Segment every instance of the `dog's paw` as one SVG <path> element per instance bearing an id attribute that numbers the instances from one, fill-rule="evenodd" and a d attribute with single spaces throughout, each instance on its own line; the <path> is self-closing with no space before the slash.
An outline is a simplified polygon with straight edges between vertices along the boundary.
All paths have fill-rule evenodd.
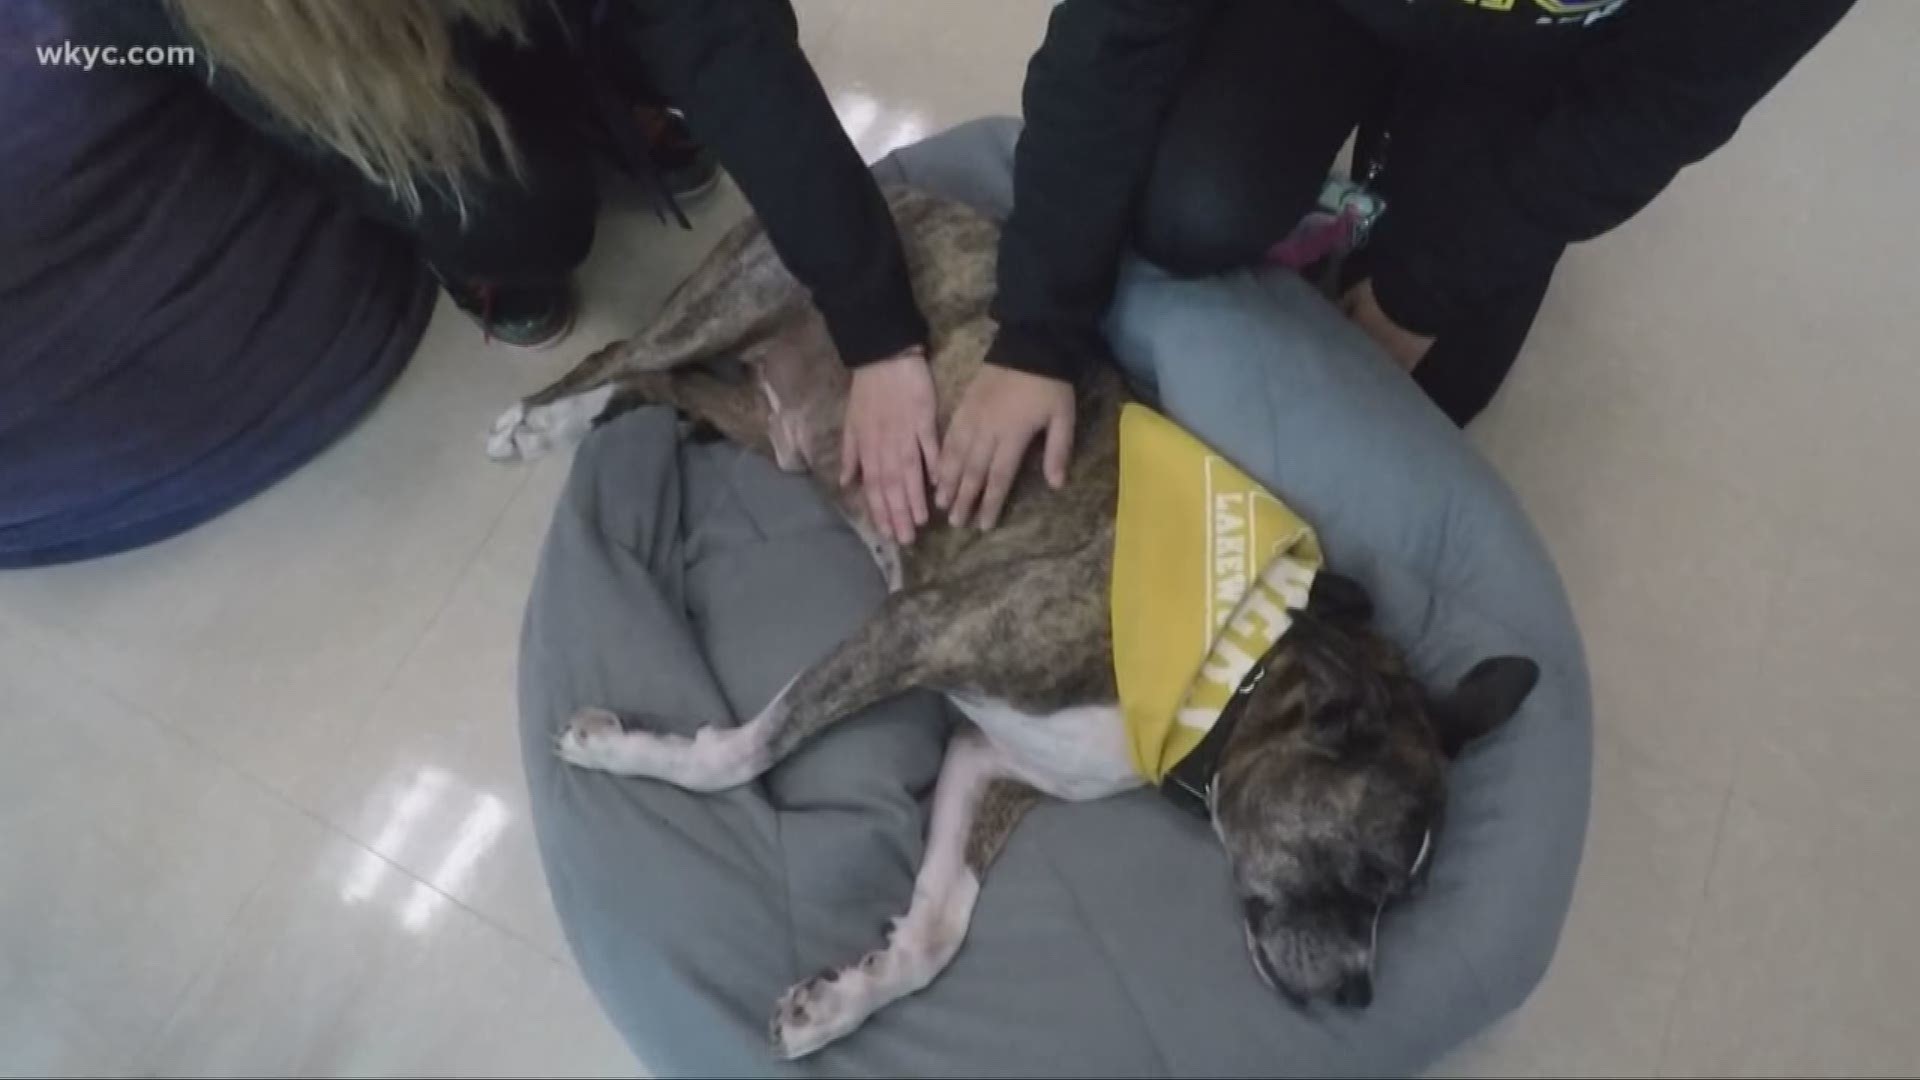
<path id="1" fill-rule="evenodd" d="M 626 727 L 612 712 L 597 708 L 585 708 L 576 713 L 556 737 L 556 752 L 562 759 L 577 766 L 625 776 L 659 779 L 693 791 L 715 791 L 736 786 L 758 776 L 771 763 L 763 738 L 738 728 L 703 727 L 693 737 Z"/>
<path id="2" fill-rule="evenodd" d="M 486 446 L 488 458 L 498 462 L 531 461 L 551 448 L 542 436 L 526 425 L 527 410 L 524 403 L 516 403 L 498 417 L 492 426 Z"/>
<path id="3" fill-rule="evenodd" d="M 644 737 L 644 733 L 627 732 L 618 717 L 608 710 L 589 707 L 575 713 L 557 738 L 556 749 L 558 756 L 572 764 L 586 768 L 610 770 L 619 756 L 618 751 L 636 735 Z"/>
<path id="4" fill-rule="evenodd" d="M 792 986 L 778 1002 L 769 1025 L 769 1036 L 776 1053 L 784 1059 L 793 1060 L 812 1053 L 855 1030 L 869 1014 L 860 988 L 866 979 L 863 970 L 858 966 L 841 971 L 828 971 Z"/>
<path id="5" fill-rule="evenodd" d="M 487 444 L 488 457 L 501 462 L 532 461 L 554 450 L 571 446 L 584 439 L 607 409 L 613 395 L 613 386 L 604 386 L 537 405 L 519 403 L 506 410 L 493 424 Z"/>

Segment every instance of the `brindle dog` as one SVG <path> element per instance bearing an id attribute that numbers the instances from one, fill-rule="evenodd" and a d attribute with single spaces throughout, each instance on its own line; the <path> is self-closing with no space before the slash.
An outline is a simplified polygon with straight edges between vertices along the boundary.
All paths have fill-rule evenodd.
<path id="1" fill-rule="evenodd" d="M 1139 786 L 1118 708 L 1108 612 L 1118 478 L 1118 415 L 1128 392 L 1113 370 L 1094 370 L 1078 388 L 1078 447 L 1064 489 L 1050 490 L 1031 457 L 1016 480 L 1003 521 L 989 533 L 937 525 L 900 550 L 866 525 L 862 503 L 837 487 L 847 377 L 817 313 L 752 220 L 730 233 L 639 336 L 601 348 L 555 385 L 507 411 L 488 447 L 500 459 L 524 458 L 584 435 L 592 425 L 634 405 L 667 404 L 793 470 L 809 471 L 867 543 L 890 584 L 890 597 L 855 634 L 797 677 L 759 714 L 737 728 L 706 728 L 689 738 L 630 727 L 606 709 L 583 709 L 558 738 L 558 753 L 574 764 L 710 792 L 752 781 L 825 727 L 912 687 L 942 692 L 972 721 L 952 737 L 934 794 L 928 841 L 910 904 L 885 943 L 850 966 L 796 984 L 777 1005 L 770 1032 L 779 1053 L 798 1057 L 850 1032 L 876 1010 L 929 984 L 959 950 L 985 871 L 1023 814 L 1039 797 L 1090 800 Z M 1370 607 L 1358 585 L 1325 572 L 1242 704 L 1207 788 L 1206 810 L 1227 851 L 1256 972 L 1297 1003 L 1323 996 L 1356 1008 L 1370 1002 L 1375 923 L 1383 907 L 1413 886 L 1442 812 L 1446 760 L 1516 711 L 1538 674 L 1531 660 L 1484 660 L 1447 696 L 1430 696 L 1413 680 L 1396 649 L 1368 626 Z M 932 328 L 929 355 L 945 419 L 990 343 L 997 226 L 979 213 L 916 191 L 888 191 L 917 293 Z"/>

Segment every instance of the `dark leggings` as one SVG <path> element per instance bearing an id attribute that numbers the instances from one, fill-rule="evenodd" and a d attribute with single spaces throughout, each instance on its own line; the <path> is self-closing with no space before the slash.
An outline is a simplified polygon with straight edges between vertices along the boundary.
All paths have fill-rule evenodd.
<path id="1" fill-rule="evenodd" d="M 470 70 L 504 113 L 524 166 L 520 178 L 500 169 L 487 176 L 469 178 L 463 200 L 424 182 L 419 185 L 420 205 L 416 212 L 331 150 L 269 125 L 265 132 L 305 164 L 338 195 L 365 214 L 411 236 L 424 260 L 459 296 L 484 283 L 509 298 L 521 293 L 550 296 L 585 258 L 592 245 L 598 204 L 591 152 L 578 130 L 591 105 L 567 45 L 555 25 L 536 25 L 532 47 L 475 39 L 469 52 Z"/>
<path id="2" fill-rule="evenodd" d="M 1168 118 L 1136 227 L 1141 253 L 1178 275 L 1205 275 L 1255 264 L 1311 210 L 1342 146 L 1357 129 L 1356 175 L 1375 157 L 1384 162 L 1375 185 L 1388 201 L 1387 218 L 1424 198 L 1444 199 L 1450 165 L 1536 120 L 1538 96 L 1483 72 L 1449 72 L 1417 64 L 1327 0 L 1232 0 L 1224 5 Z M 1415 380 L 1449 417 L 1463 426 L 1486 406 L 1514 363 L 1544 296 L 1552 268 L 1547 267 L 1532 281 L 1437 332 L 1435 344 L 1415 371 Z M 1374 253 L 1370 247 L 1354 258 L 1345 279 L 1358 281 Z"/>

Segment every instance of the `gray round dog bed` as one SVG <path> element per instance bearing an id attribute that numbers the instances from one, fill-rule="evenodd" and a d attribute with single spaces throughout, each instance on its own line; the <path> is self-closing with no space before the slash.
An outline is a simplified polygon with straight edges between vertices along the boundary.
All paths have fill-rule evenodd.
<path id="1" fill-rule="evenodd" d="M 764 1031 L 775 999 L 797 979 L 858 956 L 905 905 L 920 852 L 924 810 L 950 720 L 932 695 L 903 697 L 833 729 L 757 784 L 713 797 L 569 768 L 552 755 L 553 734 L 578 705 L 606 705 L 681 731 L 751 715 L 877 604 L 883 588 L 860 545 L 802 481 L 726 444 L 681 444 L 672 415 L 646 409 L 609 424 L 583 445 L 548 539 L 523 630 L 520 686 L 524 751 L 541 849 L 559 914 L 583 973 L 645 1067 L 661 1075 L 1047 1075 L 1402 1074 L 1418 1070 L 1517 1006 L 1545 973 L 1565 916 L 1585 833 L 1590 777 L 1590 700 L 1580 641 L 1554 567 L 1508 490 L 1444 418 L 1320 298 L 1285 272 L 1181 283 L 1138 265 L 1127 267 L 1109 331 L 1122 361 L 1162 409 L 1282 496 L 1319 528 L 1332 564 L 1370 587 L 1383 625 L 1431 682 L 1448 684 L 1484 656 L 1517 652 L 1539 660 L 1543 677 L 1518 717 L 1454 766 L 1446 826 L 1426 888 L 1383 920 L 1375 1000 L 1368 1010 L 1294 1009 L 1260 983 L 1248 961 L 1223 856 L 1206 828 L 1147 790 L 1094 804 L 1042 805 L 1017 832 L 988 877 L 963 951 L 931 988 L 883 1011 L 852 1036 L 795 1065 L 772 1059 Z M 891 156 L 877 170 L 1003 213 L 1009 203 L 1014 121 L 978 121 Z"/>

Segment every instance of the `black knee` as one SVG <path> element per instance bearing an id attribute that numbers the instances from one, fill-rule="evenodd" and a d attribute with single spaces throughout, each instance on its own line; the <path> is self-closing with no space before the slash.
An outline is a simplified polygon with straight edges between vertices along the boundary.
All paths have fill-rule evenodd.
<path id="1" fill-rule="evenodd" d="M 1391 63 L 1371 34 L 1327 0 L 1241 0 L 1219 5 L 1162 125 L 1135 224 L 1136 245 L 1142 254 L 1177 275 L 1206 275 L 1258 263 L 1273 245 L 1287 237 L 1314 206 L 1329 169 L 1350 132 L 1389 75 Z"/>
<path id="2" fill-rule="evenodd" d="M 1314 206 L 1333 154 L 1315 147 L 1277 145 L 1265 140 L 1249 139 L 1235 126 L 1192 109 L 1176 109 L 1165 130 L 1142 198 L 1134 231 L 1140 254 L 1178 276 L 1204 276 L 1256 264 L 1274 244 L 1285 238 Z"/>
<path id="3" fill-rule="evenodd" d="M 1234 178 L 1218 174 L 1156 174 L 1142 203 L 1135 238 L 1141 255 L 1177 276 L 1205 276 L 1252 264 L 1278 238 L 1242 193 L 1236 192 Z"/>

